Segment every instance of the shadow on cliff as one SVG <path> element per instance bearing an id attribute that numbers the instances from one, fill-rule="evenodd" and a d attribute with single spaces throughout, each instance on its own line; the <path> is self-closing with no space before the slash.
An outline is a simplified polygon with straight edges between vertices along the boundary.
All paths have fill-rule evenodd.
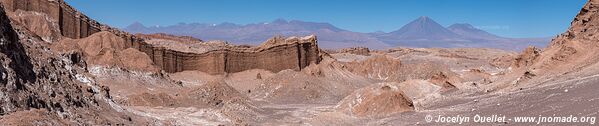
<path id="1" fill-rule="evenodd" d="M 17 32 L 13 28 L 10 23 L 10 21 L 6 15 L 4 8 L 0 5 L 0 30 L 1 34 L 0 43 L 0 53 L 4 54 L 11 60 L 8 67 L 14 70 L 17 79 L 21 81 L 15 81 L 15 85 L 18 90 L 21 90 L 25 88 L 23 83 L 30 83 L 28 82 L 34 83 L 36 79 L 35 73 L 33 70 L 33 66 L 29 57 L 23 45 L 19 42 L 19 38 Z"/>

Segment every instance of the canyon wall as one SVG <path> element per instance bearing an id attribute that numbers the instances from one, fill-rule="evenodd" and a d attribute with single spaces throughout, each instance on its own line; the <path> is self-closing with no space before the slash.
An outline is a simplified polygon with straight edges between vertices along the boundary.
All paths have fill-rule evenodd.
<path id="1" fill-rule="evenodd" d="M 99 23 L 82 14 L 62 0 L 1 0 L 7 11 L 13 11 L 20 10 L 44 13 L 58 22 L 62 36 L 75 39 L 84 38 L 101 31 L 108 31 L 124 39 L 127 48 L 135 48 L 145 53 L 151 58 L 155 65 L 170 73 L 178 72 L 188 70 L 197 70 L 212 74 L 234 73 L 250 69 L 263 69 L 275 72 L 287 69 L 300 70 L 312 63 L 317 63 L 321 60 L 320 55 L 320 51 L 316 43 L 316 36 L 308 42 L 299 42 L 282 44 L 263 48 L 256 51 L 242 51 L 235 49 L 226 48 L 200 53 L 192 53 L 173 50 L 162 47 L 156 47 L 145 42 L 142 38 Z"/>
<path id="2" fill-rule="evenodd" d="M 178 72 L 188 70 L 197 70 L 213 74 L 232 73 L 252 69 L 263 69 L 275 72 L 287 69 L 299 70 L 313 63 L 317 63 L 321 60 L 319 55 L 320 53 L 316 43 L 316 37 L 307 42 L 296 42 L 287 44 L 283 44 L 265 48 L 262 48 L 257 51 L 251 51 L 225 48 L 199 53 L 184 52 L 167 49 L 164 47 L 155 47 L 146 43 L 140 43 L 139 50 L 148 54 L 155 64 L 167 72 Z"/>

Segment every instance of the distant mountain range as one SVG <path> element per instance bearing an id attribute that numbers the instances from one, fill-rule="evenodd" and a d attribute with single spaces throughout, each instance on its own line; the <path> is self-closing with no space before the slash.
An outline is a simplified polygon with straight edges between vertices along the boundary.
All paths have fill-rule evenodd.
<path id="1" fill-rule="evenodd" d="M 333 49 L 351 47 L 367 47 L 375 49 L 382 49 L 400 46 L 403 47 L 440 47 L 451 48 L 462 47 L 466 48 L 471 47 L 494 48 L 510 50 L 520 50 L 530 45 L 540 47 L 544 47 L 552 38 L 511 38 L 501 37 L 476 28 L 469 24 L 454 24 L 446 28 L 442 26 L 430 18 L 426 17 L 421 17 L 403 26 L 398 30 L 387 33 L 383 32 L 365 33 L 355 32 L 338 28 L 328 23 L 305 22 L 296 20 L 288 21 L 282 19 L 278 19 L 268 23 L 240 25 L 231 23 L 211 24 L 194 23 L 190 24 L 181 23 L 174 25 L 162 27 L 158 26 L 152 27 L 147 27 L 140 23 L 135 23 L 128 26 L 123 30 L 133 33 L 167 33 L 169 34 L 191 36 L 205 40 L 224 40 L 236 44 L 242 44 L 257 45 L 270 38 L 276 35 L 291 36 L 301 36 L 314 34 L 318 36 L 319 44 L 320 48 L 328 48 Z"/>

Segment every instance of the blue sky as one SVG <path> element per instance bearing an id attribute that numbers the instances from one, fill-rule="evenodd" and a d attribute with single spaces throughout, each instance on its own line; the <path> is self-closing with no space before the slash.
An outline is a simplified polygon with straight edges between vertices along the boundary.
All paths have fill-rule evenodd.
<path id="1" fill-rule="evenodd" d="M 425 0 L 296 0 L 167 0 L 65 0 L 70 4 L 87 15 L 103 23 L 122 28 L 134 22 L 140 22 L 148 27 L 158 25 L 163 26 L 181 23 L 211 23 L 218 24 L 224 22 L 229 22 L 239 24 L 269 22 L 279 18 L 290 20 L 299 20 L 315 22 L 328 22 L 340 28 L 358 32 L 393 31 L 421 16 L 428 16 L 444 26 L 448 26 L 454 23 L 469 23 L 482 29 L 501 36 L 512 37 L 547 37 L 554 36 L 565 31 L 586 0 Z"/>

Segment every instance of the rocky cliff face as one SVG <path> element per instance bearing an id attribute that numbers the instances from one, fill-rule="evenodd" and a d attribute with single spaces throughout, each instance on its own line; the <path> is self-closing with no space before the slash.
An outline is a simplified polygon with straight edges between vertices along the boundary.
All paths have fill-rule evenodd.
<path id="1" fill-rule="evenodd" d="M 93 20 L 77 11 L 62 0 L 2 0 L 2 2 L 6 8 L 6 10 L 13 11 L 21 10 L 25 11 L 29 11 L 45 13 L 52 19 L 56 20 L 59 25 L 60 30 L 62 35 L 69 38 L 83 38 L 100 31 L 108 30 L 115 31 L 117 30 L 101 24 Z"/>
<path id="2" fill-rule="evenodd" d="M 48 24 L 50 28 L 44 29 L 36 29 L 39 30 L 59 30 L 60 35 L 54 37 L 64 37 L 74 39 L 84 38 L 90 36 L 95 33 L 102 31 L 108 31 L 124 39 L 126 47 L 133 47 L 133 43 L 138 43 L 139 39 L 137 39 L 132 35 L 128 33 L 119 30 L 106 25 L 101 24 L 94 20 L 79 12 L 75 9 L 67 4 L 62 0 L 1 0 L 0 2 L 4 5 L 6 9 L 9 13 L 23 11 L 36 12 L 40 13 L 44 16 L 45 20 L 49 20 Z M 24 24 L 29 29 L 35 28 L 37 24 L 28 25 L 23 22 L 19 22 Z M 15 18 L 22 18 L 22 16 L 18 15 L 20 16 L 15 16 Z M 31 20 L 29 19 L 21 19 L 24 20 Z M 57 26 L 57 29 L 53 28 Z"/>
<path id="3" fill-rule="evenodd" d="M 4 117 L 0 119 L 0 124 L 7 125 L 16 125 L 23 121 L 31 120 L 35 118 L 42 120 L 52 120 L 54 121 L 40 122 L 35 125 L 64 125 L 99 124 L 111 124 L 111 122 L 126 122 L 129 117 L 122 114 L 111 115 L 110 120 L 103 112 L 114 112 L 107 103 L 110 100 L 108 92 L 109 89 L 100 87 L 89 81 L 84 75 L 85 65 L 81 59 L 79 54 L 54 54 L 48 50 L 49 44 L 23 26 L 13 24 L 6 14 L 3 7 L 0 5 L 0 115 Z"/>
<path id="4" fill-rule="evenodd" d="M 277 43 L 285 43 L 266 47 L 264 46 L 256 47 L 251 50 L 244 49 L 243 47 L 225 48 L 221 48 L 201 53 L 187 52 L 160 47 L 147 43 L 145 38 L 153 36 L 136 36 L 101 24 L 93 20 L 82 14 L 61 0 L 2 0 L 1 2 L 11 11 L 17 11 L 21 10 L 45 13 L 50 18 L 56 21 L 60 30 L 60 34 L 65 37 L 75 39 L 84 38 L 101 31 L 108 31 L 122 38 L 124 43 L 124 49 L 129 48 L 134 48 L 147 54 L 157 67 L 161 68 L 167 72 L 178 72 L 188 70 L 197 70 L 213 74 L 218 74 L 238 72 L 250 69 L 264 69 L 276 72 L 286 69 L 300 70 L 312 63 L 318 63 L 320 60 L 320 52 L 316 43 L 316 37 L 305 39 L 294 39 L 288 40 L 274 39 L 268 40 Z M 184 39 L 177 38 L 179 40 L 188 41 Z"/>

